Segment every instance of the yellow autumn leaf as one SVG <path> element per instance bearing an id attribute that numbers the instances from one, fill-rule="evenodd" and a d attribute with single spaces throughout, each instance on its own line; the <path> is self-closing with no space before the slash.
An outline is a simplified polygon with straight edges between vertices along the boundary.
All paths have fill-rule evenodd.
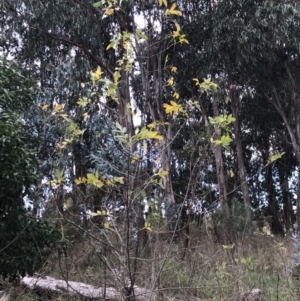
<path id="1" fill-rule="evenodd" d="M 173 73 L 176 73 L 177 71 L 177 67 L 173 66 L 171 69 L 172 74 Z"/>
<path id="2" fill-rule="evenodd" d="M 87 121 L 87 120 L 89 116 L 89 115 L 86 111 L 83 115 L 83 120 L 86 121 Z"/>
<path id="3" fill-rule="evenodd" d="M 118 81 L 120 77 L 120 73 L 119 72 L 115 72 L 113 75 L 114 81 L 114 83 L 118 83 Z"/>
<path id="4" fill-rule="evenodd" d="M 151 133 L 149 138 L 154 139 L 160 140 L 164 140 L 164 137 L 161 135 L 160 135 L 158 131 L 155 131 L 151 132 Z"/>
<path id="5" fill-rule="evenodd" d="M 114 183 L 117 183 L 124 184 L 124 177 L 113 177 L 112 179 Z"/>
<path id="6" fill-rule="evenodd" d="M 191 79 L 196 82 L 195 83 L 196 86 L 200 86 L 200 83 L 198 79 L 196 78 Z"/>
<path id="7" fill-rule="evenodd" d="M 179 38 L 179 43 L 182 44 L 184 43 L 189 44 L 189 41 L 184 37 L 187 35 L 181 35 Z"/>
<path id="8" fill-rule="evenodd" d="M 160 6 L 162 6 L 164 4 L 165 7 L 167 7 L 167 0 L 158 0 L 159 7 Z"/>
<path id="9" fill-rule="evenodd" d="M 231 178 L 235 176 L 235 175 L 232 169 L 231 169 L 229 173 L 229 174 Z"/>
<path id="10" fill-rule="evenodd" d="M 62 104 L 58 104 L 54 107 L 53 111 L 56 112 L 61 110 L 62 108 Z"/>
<path id="11" fill-rule="evenodd" d="M 44 104 L 46 105 L 43 105 L 41 109 L 44 111 L 45 110 L 49 107 L 49 104 Z"/>
<path id="12" fill-rule="evenodd" d="M 177 23 L 175 23 L 176 29 L 176 31 L 173 31 L 172 37 L 175 39 L 175 38 L 180 36 L 180 32 L 181 28 L 179 24 Z"/>
<path id="13" fill-rule="evenodd" d="M 168 171 L 166 171 L 161 168 L 160 168 L 158 172 L 158 175 L 162 178 L 164 178 L 168 175 Z"/>
<path id="14" fill-rule="evenodd" d="M 168 81 L 167 80 L 167 84 L 170 86 L 173 86 L 174 82 L 174 77 L 170 77 Z"/>
<path id="15" fill-rule="evenodd" d="M 156 128 L 158 124 L 156 121 L 153 122 L 147 125 L 148 128 L 151 129 Z"/>
<path id="16" fill-rule="evenodd" d="M 132 157 L 131 164 L 133 164 L 137 161 L 138 161 L 140 157 L 137 155 L 135 155 Z"/>
<path id="17" fill-rule="evenodd" d="M 165 14 L 166 15 L 175 15 L 182 16 L 182 15 L 181 11 L 177 10 L 176 11 L 177 4 L 175 1 L 170 8 L 170 9 L 167 10 Z"/>
<path id="18" fill-rule="evenodd" d="M 98 180 L 93 183 L 96 187 L 101 188 L 103 185 L 104 187 L 104 183 L 100 180 Z"/>
<path id="19" fill-rule="evenodd" d="M 154 139 L 157 137 L 158 133 L 157 131 L 149 131 L 147 135 L 147 138 Z"/>
<path id="20" fill-rule="evenodd" d="M 165 109 L 166 114 L 179 114 L 177 113 L 182 112 L 182 106 L 174 101 L 170 101 L 171 104 L 164 103 L 163 106 Z"/>
<path id="21" fill-rule="evenodd" d="M 94 74 L 95 79 L 98 80 L 99 80 L 102 74 L 102 72 L 100 67 L 99 65 L 95 73 Z"/>
<path id="22" fill-rule="evenodd" d="M 62 149 L 66 147 L 68 143 L 65 141 L 61 143 L 57 143 L 57 145 L 56 146 L 61 149 Z"/>
<path id="23" fill-rule="evenodd" d="M 115 183 L 114 185 L 113 181 L 107 179 L 106 181 L 106 185 L 109 186 L 115 186 Z"/>
<path id="24" fill-rule="evenodd" d="M 178 92 L 176 90 L 173 94 L 173 96 L 175 99 L 179 99 L 180 96 Z"/>
<path id="25" fill-rule="evenodd" d="M 145 227 L 144 225 L 143 230 L 153 231 L 152 230 L 152 228 L 150 223 L 145 222 Z"/>
<path id="26" fill-rule="evenodd" d="M 140 132 L 139 132 L 131 138 L 133 142 L 145 139 L 153 139 L 162 140 L 164 139 L 162 135 L 160 135 L 158 131 L 154 131 L 148 130 L 146 126 L 142 128 Z"/>
<path id="27" fill-rule="evenodd" d="M 82 177 L 80 177 L 74 180 L 74 181 L 76 185 L 83 184 L 81 183 L 86 183 L 86 178 Z"/>
<path id="28" fill-rule="evenodd" d="M 114 9 L 112 8 L 109 9 L 105 11 L 105 15 L 109 16 L 110 15 L 114 13 Z"/>

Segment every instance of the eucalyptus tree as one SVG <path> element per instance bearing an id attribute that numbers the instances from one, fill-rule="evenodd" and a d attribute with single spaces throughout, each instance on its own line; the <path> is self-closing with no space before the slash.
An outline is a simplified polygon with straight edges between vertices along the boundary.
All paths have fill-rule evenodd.
<path id="1" fill-rule="evenodd" d="M 182 26 L 191 44 L 185 51 L 181 52 L 179 47 L 170 52 L 173 60 L 184 63 L 179 68 L 181 75 L 178 80 L 179 91 L 183 91 L 187 98 L 195 98 L 195 92 L 191 84 L 187 84 L 185 79 L 195 77 L 202 78 L 209 74 L 216 79 L 220 87 L 219 102 L 213 101 L 216 114 L 218 109 L 227 114 L 231 111 L 236 119 L 234 130 L 238 171 L 244 201 L 249 217 L 251 201 L 250 197 L 254 195 L 254 187 L 250 192 L 248 183 L 254 184 L 249 175 L 259 173 L 260 169 L 249 171 L 251 152 L 259 152 L 263 145 L 258 145 L 255 140 L 260 140 L 253 133 L 258 133 L 266 141 L 273 141 L 270 145 L 260 168 L 266 165 L 268 156 L 281 151 L 273 138 L 275 128 L 282 130 L 282 122 L 277 118 L 280 114 L 294 146 L 294 150 L 297 159 L 296 127 L 292 128 L 295 123 L 296 103 L 292 101 L 291 95 L 296 96 L 296 75 L 298 56 L 296 39 L 298 27 L 297 2 L 255 1 L 236 1 L 220 1 L 214 4 L 209 1 L 181 1 L 184 16 Z M 213 107 L 210 102 L 213 99 L 206 99 L 202 96 L 201 104 L 202 116 L 213 115 Z M 268 120 L 267 128 L 271 130 L 264 130 L 263 120 Z M 260 102 L 265 102 L 263 111 L 259 111 Z M 226 188 L 226 181 L 219 179 L 219 183 Z M 277 112 L 269 105 L 273 104 Z M 253 141 L 247 140 L 251 136 Z M 255 144 L 259 148 L 252 148 Z M 294 163 L 290 162 L 292 168 Z"/>
<path id="2" fill-rule="evenodd" d="M 172 53 L 173 60 L 179 60 L 180 56 L 182 64 L 179 69 L 181 74 L 179 81 L 180 90 L 184 91 L 185 98 L 198 98 L 201 106 L 201 113 L 198 117 L 204 126 L 209 124 L 209 116 L 218 117 L 221 111 L 226 116 L 230 110 L 227 104 L 228 97 L 236 95 L 229 89 L 234 87 L 234 76 L 237 72 L 234 68 L 231 60 L 231 56 L 235 56 L 234 51 L 231 45 L 236 45 L 235 36 L 235 24 L 241 16 L 237 16 L 237 18 L 227 17 L 234 15 L 238 8 L 235 2 L 222 1 L 215 5 L 210 1 L 182 1 L 181 4 L 183 8 L 183 29 L 187 34 L 190 44 L 186 51 L 181 52 L 180 47 L 177 47 Z M 218 181 L 220 201 L 226 211 L 228 211 L 228 196 L 226 175 L 224 157 L 220 146 L 211 145 L 214 153 Z M 244 202 L 247 209 L 248 216 L 250 212 L 250 205 L 249 194 L 244 169 L 244 162 L 240 136 L 240 126 L 237 119 L 234 126 L 235 142 L 239 149 L 238 154 L 239 168 L 243 190 Z M 192 83 L 192 78 L 202 78 L 206 77 L 209 75 L 218 82 L 220 88 L 218 93 L 214 95 L 204 95 L 198 96 L 195 88 Z M 190 79 L 189 83 L 184 82 L 186 78 Z M 234 113 L 236 120 L 238 116 Z"/>
<path id="3" fill-rule="evenodd" d="M 248 42 L 253 46 L 248 49 L 249 56 L 244 57 L 245 66 L 254 76 L 250 77 L 251 81 L 250 85 L 259 93 L 264 96 L 265 101 L 268 101 L 276 110 L 281 117 L 287 132 L 294 154 L 299 166 L 299 122 L 298 91 L 297 87 L 299 63 L 299 44 L 297 38 L 299 34 L 300 25 L 299 20 L 299 3 L 296 1 L 267 1 L 258 7 L 255 16 L 245 29 L 243 35 Z M 299 199 L 299 189 L 298 187 L 297 206 L 297 222 L 299 228 L 299 214 L 300 210 Z"/>

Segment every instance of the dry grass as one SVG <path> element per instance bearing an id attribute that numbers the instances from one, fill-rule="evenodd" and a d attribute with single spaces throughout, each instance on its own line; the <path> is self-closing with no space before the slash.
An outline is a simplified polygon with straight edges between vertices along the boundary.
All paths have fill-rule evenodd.
<path id="1" fill-rule="evenodd" d="M 192 296 L 205 299 L 236 301 L 241 293 L 256 288 L 260 289 L 262 294 L 261 301 L 298 301 L 300 297 L 298 288 L 300 280 L 287 273 L 284 266 L 294 267 L 292 257 L 294 250 L 289 237 L 274 237 L 257 234 L 251 239 L 246 239 L 242 242 L 237 242 L 232 246 L 226 246 L 213 242 L 213 238 L 205 230 L 201 232 L 195 227 L 190 230 L 192 239 L 183 259 L 182 258 L 183 251 L 182 242 L 174 243 L 170 246 L 168 240 L 151 240 L 151 234 L 148 246 L 138 262 L 137 285 L 150 288 L 155 287 L 156 291 L 160 292 L 163 300 L 177 296 Z M 109 271 L 105 269 L 103 264 L 89 243 L 82 241 L 74 246 L 69 252 L 68 258 L 50 260 L 44 271 L 47 275 L 96 285 L 113 285 L 113 278 L 109 276 Z M 29 301 L 38 300 L 35 294 L 23 291 L 18 288 L 15 292 L 12 300 L 20 300 Z M 60 296 L 53 299 L 63 301 L 76 299 L 66 296 Z M 115 262 L 116 267 L 120 264 Z"/>

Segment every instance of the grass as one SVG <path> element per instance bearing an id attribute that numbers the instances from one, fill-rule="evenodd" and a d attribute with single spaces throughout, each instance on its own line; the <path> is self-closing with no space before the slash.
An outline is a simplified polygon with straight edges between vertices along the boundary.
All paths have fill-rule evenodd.
<path id="1" fill-rule="evenodd" d="M 292 258 L 294 250 L 290 237 L 273 237 L 256 233 L 253 237 L 246 239 L 242 242 L 237 242 L 233 245 L 224 245 L 214 242 L 212 237 L 209 233 L 194 226 L 191 230 L 191 239 L 189 247 L 182 260 L 183 249 L 182 242 L 174 243 L 170 247 L 166 240 L 155 239 L 151 240 L 151 234 L 147 251 L 140 257 L 136 283 L 141 286 L 151 288 L 155 281 L 155 288 L 165 296 L 187 295 L 205 299 L 236 301 L 239 294 L 254 288 L 260 289 L 262 294 L 261 301 L 298 301 L 300 297 L 299 286 L 300 280 L 287 273 L 284 266 L 294 267 L 294 263 Z M 104 265 L 88 243 L 83 241 L 73 246 L 69 253 L 69 257 L 62 260 L 52 259 L 44 270 L 45 274 L 61 279 L 66 277 L 70 280 L 101 286 L 105 282 L 113 286 L 113 278 L 104 275 Z M 31 301 L 38 300 L 36 294 L 16 288 L 12 300 L 18 300 Z M 60 296 L 52 300 L 69 301 L 78 299 L 66 296 Z M 120 263 L 113 262 L 116 267 Z"/>

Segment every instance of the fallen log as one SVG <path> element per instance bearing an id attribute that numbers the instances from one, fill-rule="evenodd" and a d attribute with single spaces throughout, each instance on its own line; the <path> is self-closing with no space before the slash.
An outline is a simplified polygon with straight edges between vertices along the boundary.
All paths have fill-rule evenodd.
<path id="1" fill-rule="evenodd" d="M 106 299 L 116 299 L 120 297 L 115 289 L 110 287 L 105 288 L 100 288 L 90 285 L 78 282 L 61 280 L 49 276 L 27 277 L 27 276 L 22 279 L 21 283 L 27 287 L 33 290 L 37 290 L 54 293 L 55 294 L 66 294 L 74 296 L 79 296 L 91 299 L 101 298 Z"/>
<path id="2" fill-rule="evenodd" d="M 240 301 L 260 301 L 261 299 L 261 291 L 258 289 L 253 289 L 246 292 L 241 293 L 238 299 Z"/>
<path id="3" fill-rule="evenodd" d="M 121 292 L 116 289 L 112 287 L 96 287 L 92 285 L 87 284 L 78 282 L 61 280 L 52 277 L 46 276 L 39 276 L 35 277 L 25 277 L 20 281 L 23 285 L 33 290 L 37 290 L 57 294 L 67 294 L 73 296 L 78 296 L 83 297 L 89 300 L 123 300 L 124 296 Z M 156 293 L 144 288 L 134 285 L 135 299 L 137 301 L 143 301 L 156 300 Z M 261 293 L 259 289 L 254 289 L 240 294 L 238 300 L 241 301 L 260 301 L 260 297 Z M 186 300 L 197 301 L 208 301 L 211 299 L 205 299 L 205 300 L 194 297 L 184 296 L 177 296 L 175 297 L 167 298 L 167 300 L 182 301 L 180 300 L 188 301 Z"/>
<path id="4" fill-rule="evenodd" d="M 0 291 L 0 301 L 8 301 L 12 298 L 10 298 L 10 294 L 4 291 Z"/>
<path id="5" fill-rule="evenodd" d="M 78 282 L 61 280 L 51 277 L 47 276 L 29 277 L 25 276 L 21 281 L 22 284 L 29 288 L 33 290 L 37 290 L 46 292 L 50 292 L 56 294 L 67 294 L 73 296 L 78 296 L 86 298 L 91 300 L 95 299 L 99 300 L 100 299 L 107 300 L 105 299 L 114 300 L 123 300 L 122 295 L 119 291 L 112 287 L 96 287 L 92 285 L 87 284 Z M 151 291 L 134 285 L 135 299 L 138 301 L 145 301 L 150 299 Z M 154 292 L 152 295 L 153 299 L 155 299 L 156 294 Z"/>

